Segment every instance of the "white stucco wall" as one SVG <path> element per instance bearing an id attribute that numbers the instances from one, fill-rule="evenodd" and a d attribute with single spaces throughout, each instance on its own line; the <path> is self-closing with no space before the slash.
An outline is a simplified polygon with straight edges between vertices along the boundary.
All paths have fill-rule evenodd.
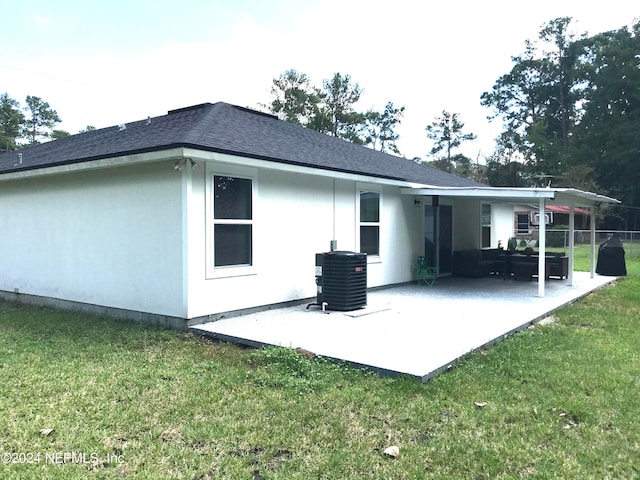
<path id="1" fill-rule="evenodd" d="M 454 244 L 453 251 L 460 250 L 479 248 L 481 231 L 480 224 L 480 211 L 481 213 L 480 201 L 476 199 L 455 198 L 454 239 Z"/>
<path id="2" fill-rule="evenodd" d="M 315 273 L 315 253 L 330 251 L 330 240 L 336 239 L 339 250 L 358 251 L 358 222 L 356 194 L 367 185 L 350 180 L 329 178 L 321 175 L 277 171 L 260 168 L 252 169 L 257 183 L 253 227 L 253 265 L 246 275 L 234 276 L 233 268 L 219 277 L 207 275 L 207 242 L 211 242 L 203 220 L 207 214 L 207 180 L 216 172 L 233 172 L 233 167 L 213 162 L 200 162 L 192 172 L 193 184 L 188 210 L 189 226 L 188 318 L 192 318 L 246 308 L 316 296 Z M 411 280 L 411 264 L 414 253 L 412 243 L 419 243 L 422 225 L 419 209 L 413 208 L 413 198 L 400 195 L 399 188 L 377 186 L 381 193 L 381 220 L 380 259 L 370 258 L 368 270 L 368 287 L 407 281 Z"/>
<path id="3" fill-rule="evenodd" d="M 493 217 L 492 240 L 492 247 L 497 247 L 499 241 L 501 241 L 503 248 L 507 248 L 508 239 L 514 235 L 514 216 L 513 205 L 505 203 L 503 204 L 498 203 L 493 205 L 493 209 L 492 211 Z"/>
<path id="4" fill-rule="evenodd" d="M 382 202 L 380 233 L 380 256 L 379 261 L 370 261 L 369 266 L 368 284 L 370 287 L 405 282 L 411 280 L 411 268 L 417 256 L 422 255 L 424 250 L 423 241 L 424 221 L 422 208 L 414 205 L 412 196 L 400 195 L 399 188 L 387 186 L 382 191 Z"/>
<path id="5" fill-rule="evenodd" d="M 0 182 L 0 290 L 130 310 L 176 316 L 183 315 L 180 180 L 180 176 L 169 163 L 153 165 L 118 167 Z"/>
<path id="6" fill-rule="evenodd" d="M 481 243 L 481 206 L 483 202 L 478 199 L 455 198 L 454 229 L 454 250 L 459 250 L 479 248 Z M 491 248 L 497 248 L 500 239 L 504 248 L 506 248 L 509 237 L 513 236 L 513 207 L 508 203 L 491 203 L 492 213 L 491 238 Z"/>
<path id="7" fill-rule="evenodd" d="M 0 182 L 0 290 L 175 317 L 194 318 L 288 301 L 315 297 L 315 254 L 330 250 L 330 241 L 336 239 L 339 250 L 359 251 L 358 196 L 360 189 L 380 192 L 380 255 L 368 261 L 368 287 L 374 287 L 410 281 L 416 256 L 424 254 L 424 208 L 410 195 L 402 195 L 400 187 L 346 175 L 330 178 L 326 172 L 292 168 L 230 156 L 202 153 L 202 159 L 196 156 L 194 169 L 188 163 L 178 172 L 172 166 L 176 159 Z M 209 225 L 211 188 L 206 185 L 214 174 L 247 176 L 254 179 L 253 244 L 253 264 L 250 268 L 217 270 L 209 265 L 212 242 Z M 478 247 L 480 207 L 478 200 L 460 199 L 440 199 L 453 207 L 453 250 Z"/>

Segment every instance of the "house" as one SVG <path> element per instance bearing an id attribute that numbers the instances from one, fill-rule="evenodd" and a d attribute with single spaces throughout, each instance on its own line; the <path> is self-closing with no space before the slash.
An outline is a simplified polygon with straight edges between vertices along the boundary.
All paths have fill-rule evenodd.
<path id="1" fill-rule="evenodd" d="M 315 254 L 331 249 L 367 252 L 367 286 L 375 287 L 412 281 L 412 264 L 418 255 L 424 255 L 445 274 L 450 271 L 453 250 L 494 246 L 513 234 L 513 203 L 518 202 L 561 203 L 592 206 L 609 198 L 569 189 L 497 189 L 288 123 L 264 113 L 224 103 L 214 103 L 173 110 L 167 115 L 82 133 L 0 156 L 0 293 L 6 298 L 80 309 L 183 327 L 240 311 L 314 297 Z"/>
<path id="2" fill-rule="evenodd" d="M 516 205 L 514 208 L 514 236 L 519 242 L 526 241 L 537 241 L 539 236 L 540 218 L 539 207 L 535 205 Z M 564 246 L 568 244 L 568 232 L 570 221 L 570 211 L 569 207 L 560 205 L 547 205 L 545 208 L 544 218 L 546 228 L 551 229 L 550 235 L 553 235 L 553 239 L 547 238 L 547 245 L 556 244 L 551 246 Z M 591 212 L 583 208 L 575 207 L 574 212 L 575 230 L 588 230 L 590 220 Z M 584 236 L 576 232 L 576 236 Z M 589 240 L 587 237 L 585 241 Z"/>

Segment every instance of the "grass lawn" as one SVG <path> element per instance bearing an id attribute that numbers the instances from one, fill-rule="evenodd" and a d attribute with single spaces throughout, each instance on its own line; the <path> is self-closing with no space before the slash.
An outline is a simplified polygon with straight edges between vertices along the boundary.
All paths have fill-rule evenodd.
<path id="1" fill-rule="evenodd" d="M 425 384 L 407 378 L 387 378 L 316 359 L 311 361 L 285 349 L 250 350 L 213 342 L 188 334 L 86 315 L 0 302 L 0 479 L 166 478 L 191 479 L 499 479 L 628 479 L 640 477 L 640 296 L 640 258 L 627 258 L 628 278 L 556 313 L 554 323 L 538 325 L 485 350 L 469 354 L 454 369 Z M 393 444 L 401 448 L 398 459 L 383 455 L 383 449 Z M 585 270 L 582 257 L 579 249 L 575 265 Z"/>
<path id="2" fill-rule="evenodd" d="M 575 245 L 574 253 L 575 271 L 590 271 L 590 245 L 583 244 Z M 628 245 L 625 245 L 627 266 L 628 267 L 633 264 L 628 263 L 631 262 L 640 261 L 640 249 L 637 242 L 631 250 Z M 568 248 L 547 248 L 547 251 L 562 251 L 568 254 L 569 250 Z M 598 245 L 596 245 L 596 259 L 598 252 Z"/>

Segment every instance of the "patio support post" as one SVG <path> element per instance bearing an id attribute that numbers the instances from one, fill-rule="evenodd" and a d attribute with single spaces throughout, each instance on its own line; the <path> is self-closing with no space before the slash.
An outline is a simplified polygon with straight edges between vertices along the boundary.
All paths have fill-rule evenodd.
<path id="1" fill-rule="evenodd" d="M 590 230 L 590 278 L 595 278 L 595 220 L 596 206 L 594 205 L 591 207 Z"/>
<path id="2" fill-rule="evenodd" d="M 574 206 L 570 204 L 569 215 L 569 242 L 568 249 L 569 247 L 568 268 L 568 282 L 569 286 L 573 286 L 574 255 L 575 245 L 575 213 Z"/>
<path id="3" fill-rule="evenodd" d="M 545 200 L 544 198 L 540 198 L 539 205 L 539 235 L 538 246 L 539 250 L 538 257 L 538 297 L 544 297 L 545 293 L 545 283 L 546 279 L 545 260 L 546 234 Z"/>

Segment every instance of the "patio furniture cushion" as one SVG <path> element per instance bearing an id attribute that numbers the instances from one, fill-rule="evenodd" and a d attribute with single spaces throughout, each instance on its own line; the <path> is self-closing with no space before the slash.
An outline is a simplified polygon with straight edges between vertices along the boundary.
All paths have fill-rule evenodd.
<path id="1" fill-rule="evenodd" d="M 525 261 L 511 261 L 511 271 L 513 275 L 514 280 L 532 280 L 533 276 L 537 274 L 538 268 L 537 262 Z"/>
<path id="2" fill-rule="evenodd" d="M 568 278 L 568 256 L 566 256 L 565 252 L 546 252 L 545 257 L 547 277 L 556 277 L 560 279 Z M 538 253 L 531 256 L 537 263 L 538 259 Z"/>
<path id="3" fill-rule="evenodd" d="M 454 252 L 453 256 L 452 275 L 464 277 L 480 277 L 487 276 L 491 273 L 493 265 L 493 261 L 484 259 L 482 251 L 478 249 L 473 249 L 469 250 L 462 250 Z"/>
<path id="4" fill-rule="evenodd" d="M 547 273 L 548 277 L 558 277 L 561 279 L 568 277 L 568 256 L 554 256 L 552 257 L 545 257 L 547 264 Z"/>

